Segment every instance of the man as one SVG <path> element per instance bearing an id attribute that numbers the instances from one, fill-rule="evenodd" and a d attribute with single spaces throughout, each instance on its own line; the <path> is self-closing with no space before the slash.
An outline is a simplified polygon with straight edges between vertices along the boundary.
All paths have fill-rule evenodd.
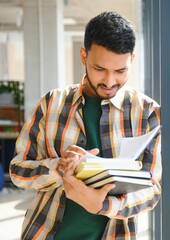
<path id="1" fill-rule="evenodd" d="M 161 175 L 160 134 L 156 136 L 140 158 L 143 165 L 143 169 L 151 172 L 154 180 L 154 187 L 127 194 L 119 198 L 106 195 L 115 185 L 109 184 L 99 189 L 94 189 L 87 186 L 80 180 L 75 177 L 74 172 L 82 157 L 86 154 L 87 150 L 92 154 L 107 158 L 118 157 L 121 138 L 142 135 L 151 130 L 160 124 L 159 106 L 155 101 L 143 94 L 131 88 L 124 86 L 128 79 L 131 65 L 134 58 L 135 34 L 130 22 L 115 12 L 104 12 L 90 20 L 86 27 L 84 45 L 80 52 L 82 62 L 86 69 L 86 74 L 79 85 L 69 86 L 62 90 L 58 89 L 51 91 L 42 97 L 30 117 L 26 122 L 17 141 L 16 148 L 16 155 L 11 162 L 10 171 L 12 181 L 18 186 L 22 188 L 37 190 L 37 194 L 29 207 L 24 220 L 21 239 L 40 239 L 72 240 L 127 239 L 137 239 L 136 218 L 139 213 L 153 209 L 160 199 L 161 189 L 160 185 Z"/>

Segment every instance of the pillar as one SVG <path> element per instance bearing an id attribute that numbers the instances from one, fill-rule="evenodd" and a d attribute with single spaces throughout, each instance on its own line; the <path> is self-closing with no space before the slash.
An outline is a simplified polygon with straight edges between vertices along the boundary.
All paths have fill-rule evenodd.
<path id="1" fill-rule="evenodd" d="M 62 8 L 63 0 L 28 0 L 24 2 L 24 21 L 23 25 L 24 33 L 25 64 L 25 116 L 27 116 L 35 105 L 39 98 L 44 94 L 50 90 L 57 87 L 62 87 L 65 85 L 64 56 L 64 35 L 63 16 L 63 12 Z"/>

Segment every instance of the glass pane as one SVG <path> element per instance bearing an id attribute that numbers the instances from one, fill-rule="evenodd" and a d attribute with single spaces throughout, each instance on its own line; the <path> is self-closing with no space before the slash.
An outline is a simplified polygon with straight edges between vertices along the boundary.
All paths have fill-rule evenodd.
<path id="1" fill-rule="evenodd" d="M 23 33 L 21 32 L 10 31 L 12 32 L 3 31 L 5 32 L 0 32 L 0 63 L 1 61 L 0 68 L 0 80 L 5 80 L 24 81 L 24 52 L 23 37 Z"/>
<path id="2" fill-rule="evenodd" d="M 145 84 L 144 80 L 145 76 L 144 53 L 144 46 L 145 42 L 143 34 L 143 0 L 87 0 L 83 1 L 77 0 L 63 0 L 63 10 L 62 8 L 64 18 L 65 38 L 65 64 L 66 74 L 65 82 L 66 84 L 79 83 L 84 73 L 84 67 L 81 65 L 79 53 L 79 49 L 83 44 L 84 28 L 86 23 L 94 16 L 104 11 L 116 11 L 118 12 L 130 20 L 133 24 L 136 31 L 137 41 L 135 50 L 136 56 L 131 71 L 131 75 L 127 84 L 145 93 Z M 1 30 L 0 35 L 0 80 L 19 80 L 24 81 L 24 50 L 22 26 L 20 24 L 20 31 Z M 148 240 L 152 239 L 152 233 L 150 221 L 150 216 L 147 212 L 140 215 L 138 224 L 139 234 L 139 239 L 144 240 Z M 21 1 L 24 5 L 24 1 Z"/>

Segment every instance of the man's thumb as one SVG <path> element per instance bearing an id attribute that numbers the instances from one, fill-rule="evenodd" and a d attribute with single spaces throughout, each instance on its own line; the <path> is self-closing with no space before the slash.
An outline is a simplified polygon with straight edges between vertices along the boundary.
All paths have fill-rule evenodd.
<path id="1" fill-rule="evenodd" d="M 97 148 L 93 148 L 95 149 L 88 150 L 89 153 L 95 155 L 97 155 L 99 153 L 99 149 Z"/>
<path id="2" fill-rule="evenodd" d="M 103 190 L 105 191 L 106 195 L 108 194 L 110 190 L 116 187 L 116 185 L 114 184 L 107 184 L 103 186 L 102 189 Z"/>

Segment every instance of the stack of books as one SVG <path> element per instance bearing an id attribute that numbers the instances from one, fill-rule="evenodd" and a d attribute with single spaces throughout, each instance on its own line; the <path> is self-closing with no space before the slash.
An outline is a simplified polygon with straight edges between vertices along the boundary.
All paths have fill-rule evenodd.
<path id="1" fill-rule="evenodd" d="M 147 146 L 158 133 L 160 129 L 160 125 L 151 131 L 141 136 L 135 137 L 126 138 L 122 138 L 119 157 L 115 158 L 104 158 L 98 157 L 88 153 L 83 157 L 80 164 L 77 168 L 75 172 L 76 177 L 84 181 L 86 185 L 95 188 L 100 188 L 106 184 L 115 183 L 115 187 L 107 195 L 120 195 L 128 193 L 137 191 L 148 187 L 152 187 L 153 185 L 152 177 L 150 172 L 142 170 L 142 163 L 139 158 Z"/>
<path id="2" fill-rule="evenodd" d="M 116 170 L 110 170 L 110 169 L 102 172 L 88 179 L 84 180 L 85 184 L 87 185 L 94 188 L 100 188 L 106 184 L 113 183 L 115 184 L 115 188 L 114 188 L 107 194 L 110 195 L 121 195 L 140 190 L 148 187 L 152 187 L 153 185 L 150 172 L 144 171 L 132 171 L 124 170 L 126 171 Z"/>

